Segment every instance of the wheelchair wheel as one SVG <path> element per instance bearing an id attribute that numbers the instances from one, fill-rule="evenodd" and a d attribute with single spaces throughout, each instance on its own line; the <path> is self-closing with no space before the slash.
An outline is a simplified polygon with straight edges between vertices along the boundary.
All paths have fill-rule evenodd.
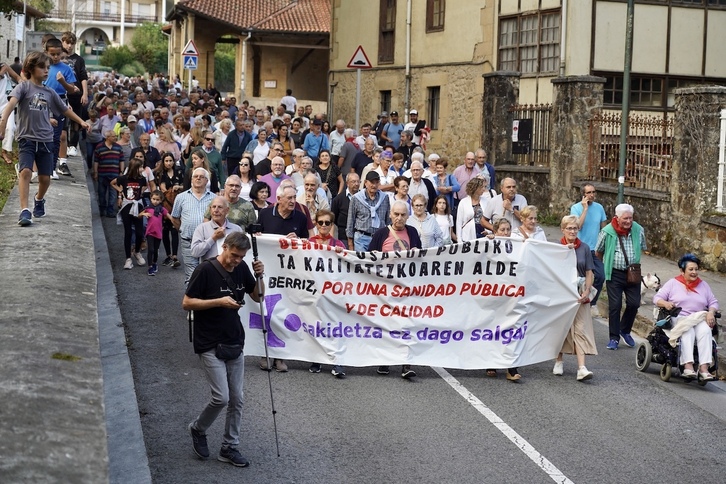
<path id="1" fill-rule="evenodd" d="M 672 375 L 672 367 L 670 363 L 666 363 L 662 365 L 660 372 L 660 377 L 662 381 L 667 382 L 669 381 Z"/>
<path id="2" fill-rule="evenodd" d="M 638 343 L 636 350 L 636 356 L 635 361 L 637 370 L 643 372 L 647 370 L 652 360 L 652 347 L 650 343 L 646 340 Z"/>

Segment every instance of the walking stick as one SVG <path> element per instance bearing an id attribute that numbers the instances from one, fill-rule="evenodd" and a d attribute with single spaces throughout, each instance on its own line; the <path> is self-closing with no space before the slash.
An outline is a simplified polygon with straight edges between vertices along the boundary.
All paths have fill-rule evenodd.
<path id="1" fill-rule="evenodd" d="M 271 378 L 271 367 L 267 339 L 267 333 L 268 333 L 265 322 L 264 301 L 264 297 L 260 297 L 260 314 L 262 321 L 262 330 L 265 353 L 266 365 L 270 394 L 272 414 L 277 454 L 277 457 L 280 457 L 279 442 L 278 433 L 276 423 L 276 413 Z M 250 232 L 253 252 L 253 260 L 258 262 L 258 251 L 256 238 L 253 231 Z M 263 293 L 262 285 L 263 275 L 261 274 L 257 276 L 257 283 L 258 295 Z"/>

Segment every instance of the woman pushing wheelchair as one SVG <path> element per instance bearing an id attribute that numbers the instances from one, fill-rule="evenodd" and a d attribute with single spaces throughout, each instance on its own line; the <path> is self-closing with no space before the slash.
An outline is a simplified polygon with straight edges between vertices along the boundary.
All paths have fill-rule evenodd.
<path id="1" fill-rule="evenodd" d="M 672 339 L 681 336 L 680 363 L 684 368 L 681 376 L 689 379 L 698 378 L 704 382 L 716 378 L 708 371 L 713 362 L 712 345 L 712 330 L 716 322 L 716 313 L 719 309 L 718 302 L 708 284 L 700 279 L 698 273 L 701 262 L 694 254 L 689 253 L 680 258 L 677 264 L 682 274 L 667 281 L 654 297 L 652 302 L 657 306 L 670 311 L 675 307 L 681 307 L 680 314 L 671 334 Z M 699 368 L 697 375 L 694 365 L 694 342 L 697 347 Z"/>

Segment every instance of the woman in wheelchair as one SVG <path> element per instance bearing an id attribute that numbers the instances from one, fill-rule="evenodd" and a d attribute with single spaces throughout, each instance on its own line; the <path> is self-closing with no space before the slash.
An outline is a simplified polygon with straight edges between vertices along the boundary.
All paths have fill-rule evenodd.
<path id="1" fill-rule="evenodd" d="M 709 367 L 712 363 L 712 329 L 716 323 L 715 314 L 719 308 L 717 300 L 708 284 L 700 279 L 698 275 L 700 260 L 693 254 L 684 254 L 678 262 L 681 274 L 665 283 L 653 298 L 653 302 L 656 306 L 670 310 L 675 307 L 681 307 L 679 319 L 703 311 L 703 315 L 697 323 L 683 332 L 681 336 L 680 363 L 685 367 L 681 375 L 685 378 L 695 378 L 700 377 L 704 381 L 713 380 L 714 376 L 709 373 Z M 694 342 L 697 346 L 699 365 L 698 376 L 694 368 Z"/>

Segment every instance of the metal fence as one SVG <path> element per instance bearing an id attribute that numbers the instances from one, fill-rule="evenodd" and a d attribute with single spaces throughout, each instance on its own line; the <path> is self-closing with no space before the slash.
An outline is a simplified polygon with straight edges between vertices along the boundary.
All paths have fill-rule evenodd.
<path id="1" fill-rule="evenodd" d="M 673 119 L 656 116 L 634 115 L 629 118 L 629 133 L 627 139 L 627 156 L 625 174 L 625 186 L 662 192 L 670 191 L 673 145 Z M 613 182 L 617 183 L 619 170 L 620 137 L 622 120 L 620 113 L 603 113 L 594 116 L 590 122 L 590 146 L 588 158 L 588 179 L 598 181 Z"/>
<path id="2" fill-rule="evenodd" d="M 513 154 L 512 156 L 517 165 L 540 166 L 548 167 L 550 163 L 551 137 L 551 128 L 550 115 L 552 107 L 550 104 L 525 105 L 512 106 L 509 111 L 514 113 L 514 119 L 532 119 L 532 133 L 531 148 L 529 154 Z"/>

